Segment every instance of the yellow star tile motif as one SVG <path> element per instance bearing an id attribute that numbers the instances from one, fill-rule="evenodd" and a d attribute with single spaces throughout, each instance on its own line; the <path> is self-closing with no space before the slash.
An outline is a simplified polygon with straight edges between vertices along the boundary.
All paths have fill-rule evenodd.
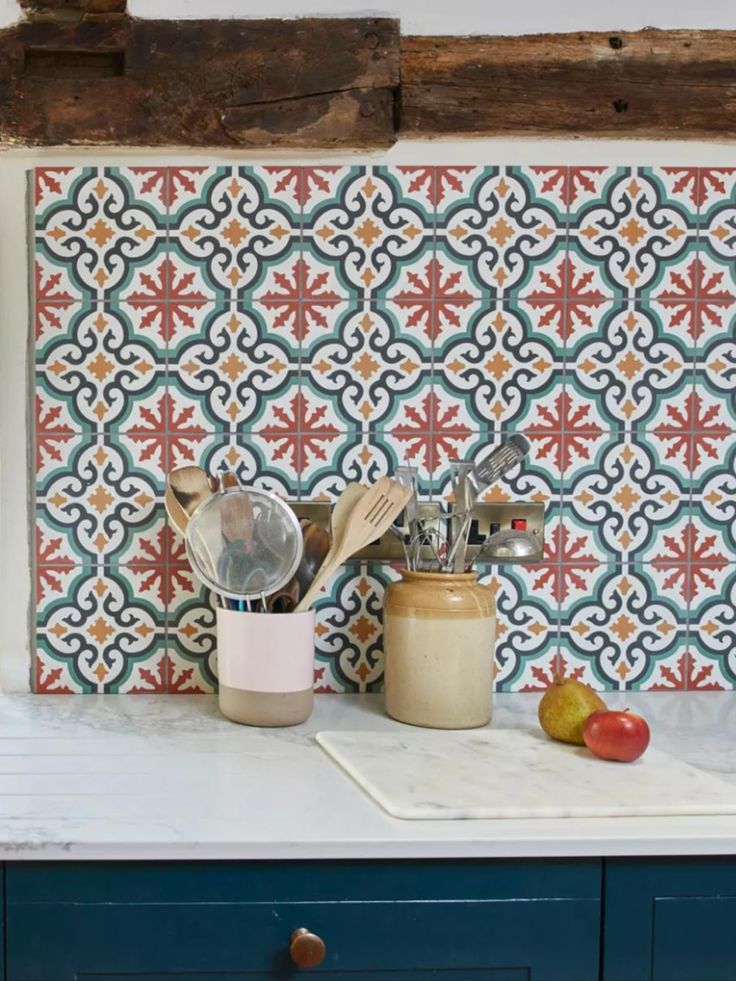
<path id="1" fill-rule="evenodd" d="M 238 355 L 231 353 L 226 360 L 222 362 L 221 367 L 222 372 L 234 383 L 243 373 L 246 369 L 246 364 Z"/>
<path id="2" fill-rule="evenodd" d="M 363 354 L 355 361 L 353 366 L 358 374 L 366 381 L 373 376 L 380 367 L 379 363 L 367 352 L 363 352 Z"/>
<path id="3" fill-rule="evenodd" d="M 114 633 L 114 627 L 106 620 L 102 617 L 98 617 L 88 626 L 87 633 L 99 644 L 104 644 Z"/>
<path id="4" fill-rule="evenodd" d="M 91 507 L 100 514 L 104 513 L 114 500 L 113 495 L 105 488 L 100 484 L 94 492 L 86 498 Z"/>
<path id="5" fill-rule="evenodd" d="M 109 242 L 114 236 L 114 230 L 103 219 L 99 218 L 87 229 L 85 235 L 92 241 L 101 248 Z"/>
<path id="6" fill-rule="evenodd" d="M 620 359 L 617 365 L 618 368 L 626 378 L 630 380 L 638 375 L 643 367 L 643 363 L 633 352 L 629 351 L 624 357 Z"/>
<path id="7" fill-rule="evenodd" d="M 381 235 L 381 228 L 370 218 L 366 218 L 356 229 L 355 233 L 357 238 L 365 245 L 370 248 Z"/>

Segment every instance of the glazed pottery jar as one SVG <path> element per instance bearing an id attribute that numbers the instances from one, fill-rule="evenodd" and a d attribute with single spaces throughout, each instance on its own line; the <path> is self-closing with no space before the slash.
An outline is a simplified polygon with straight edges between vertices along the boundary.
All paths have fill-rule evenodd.
<path id="1" fill-rule="evenodd" d="M 478 583 L 476 574 L 447 574 L 404 571 L 401 581 L 390 584 L 386 591 L 384 605 L 385 701 L 387 713 L 393 718 L 413 725 L 446 729 L 475 728 L 490 722 L 492 707 L 493 660 L 495 637 L 495 608 L 492 592 Z"/>

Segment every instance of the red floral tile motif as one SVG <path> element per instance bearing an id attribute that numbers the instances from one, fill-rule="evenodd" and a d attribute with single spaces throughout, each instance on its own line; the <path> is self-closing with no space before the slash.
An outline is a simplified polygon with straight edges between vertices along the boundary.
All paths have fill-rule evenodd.
<path id="1" fill-rule="evenodd" d="M 44 394 L 34 394 L 35 421 L 35 465 L 37 476 L 45 469 L 49 470 L 64 461 L 70 445 L 75 438 L 75 429 L 63 404 L 53 404 Z"/>
<path id="2" fill-rule="evenodd" d="M 46 340 L 56 338 L 64 334 L 68 315 L 80 306 L 83 296 L 70 280 L 66 271 L 62 269 L 57 269 L 36 259 L 34 263 L 34 322 L 36 348 L 41 349 Z"/>
<path id="3" fill-rule="evenodd" d="M 555 333 L 562 342 L 568 342 L 579 333 L 584 334 L 596 325 L 609 297 L 594 282 L 594 270 L 586 269 L 574 258 L 568 256 L 561 259 L 553 269 L 539 271 L 539 286 L 535 289 L 525 290 L 522 295 L 524 305 L 537 313 L 536 326 L 540 333 L 545 330 Z"/>
<path id="4" fill-rule="evenodd" d="M 301 392 L 293 396 L 288 411 L 277 407 L 274 411 L 275 420 L 272 425 L 260 427 L 257 431 L 259 437 L 267 443 L 273 445 L 273 461 L 279 461 L 284 457 L 298 473 L 307 467 L 312 459 L 327 461 L 331 446 L 339 436 L 340 430 L 326 418 L 328 409 L 326 405 L 317 405 Z"/>
<path id="5" fill-rule="evenodd" d="M 420 327 L 430 342 L 435 341 L 444 328 L 462 328 L 466 320 L 466 313 L 474 304 L 476 297 L 461 285 L 462 272 L 458 270 L 447 271 L 439 259 L 433 258 L 428 260 L 422 272 L 408 271 L 409 288 L 391 294 L 391 302 L 397 307 L 408 311 L 407 326 Z"/>
<path id="6" fill-rule="evenodd" d="M 724 318 L 736 309 L 736 285 L 728 282 L 724 269 L 707 268 L 701 257 L 691 257 L 683 264 L 684 268 L 669 270 L 663 283 L 653 291 L 652 299 L 654 308 L 663 310 L 666 330 L 682 335 L 694 344 L 703 341 L 713 329 L 721 331 Z"/>
<path id="7" fill-rule="evenodd" d="M 681 463 L 690 472 L 697 470 L 705 458 L 717 460 L 724 442 L 729 437 L 731 429 L 720 417 L 720 408 L 717 404 L 705 405 L 702 396 L 697 392 L 692 392 L 666 408 L 667 421 L 660 423 L 654 427 L 653 431 L 660 440 L 667 445 L 666 458 Z"/>
<path id="8" fill-rule="evenodd" d="M 297 342 L 302 342 L 313 328 L 328 328 L 328 314 L 341 305 L 341 298 L 336 291 L 327 286 L 329 272 L 315 270 L 305 258 L 297 258 L 288 272 L 275 272 L 276 288 L 262 293 L 258 296 L 258 305 L 275 313 L 270 324 L 275 329 L 283 328 L 288 330 Z"/>
<path id="9" fill-rule="evenodd" d="M 603 166 L 552 166 L 535 166 L 531 168 L 532 172 L 541 179 L 540 190 L 546 194 L 554 194 L 558 196 L 559 203 L 566 209 L 580 204 L 586 193 L 593 195 L 597 192 L 597 179 L 609 169 Z"/>
<path id="10" fill-rule="evenodd" d="M 197 177 L 207 172 L 206 166 L 131 166 L 129 171 L 135 183 L 137 192 L 142 196 L 151 195 L 158 201 L 163 208 L 168 209 L 197 193 Z"/>
<path id="11" fill-rule="evenodd" d="M 274 188 L 277 193 L 289 191 L 293 194 L 295 202 L 301 207 L 308 205 L 317 192 L 330 193 L 332 177 L 343 169 L 339 166 L 322 166 L 313 167 L 274 166 L 264 167 L 265 171 L 276 178 Z"/>
<path id="12" fill-rule="evenodd" d="M 124 559 L 125 567 L 137 577 L 139 594 L 144 597 L 155 597 L 163 604 L 168 607 L 180 592 L 193 592 L 191 573 L 184 543 L 177 533 L 168 525 L 163 525 L 139 537 Z"/>
<path id="13" fill-rule="evenodd" d="M 33 191 L 33 200 L 35 208 L 39 209 L 55 200 L 59 200 L 64 194 L 68 193 L 69 177 L 76 168 L 69 166 L 53 166 L 51 167 L 39 167 L 34 170 L 32 183 Z"/>
<path id="14" fill-rule="evenodd" d="M 565 657 L 559 650 L 550 659 L 539 664 L 531 664 L 529 673 L 532 679 L 521 686 L 520 691 L 533 693 L 534 692 L 544 693 L 561 679 L 570 680 L 579 680 L 590 684 L 585 665 L 571 663 L 571 659 Z M 594 681 L 592 687 L 596 687 Z"/>
<path id="15" fill-rule="evenodd" d="M 663 585 L 667 588 L 677 588 L 682 600 L 688 603 L 703 593 L 716 588 L 715 574 L 728 565 L 728 559 L 720 549 L 720 538 L 716 533 L 706 534 L 691 521 L 680 526 L 674 534 L 663 534 L 655 555 L 651 560 L 652 566 L 664 575 Z"/>
<path id="16" fill-rule="evenodd" d="M 537 416 L 540 421 L 524 424 L 524 433 L 533 445 L 538 459 L 548 459 L 554 463 L 557 470 L 563 472 L 577 459 L 589 459 L 591 446 L 603 433 L 602 429 L 591 417 L 591 406 L 580 402 L 564 390 L 555 397 L 553 406 L 538 405 Z"/>
<path id="17" fill-rule="evenodd" d="M 685 194 L 694 209 L 700 210 L 714 199 L 728 198 L 729 186 L 733 184 L 736 168 L 729 168 L 717 167 L 705 168 L 672 166 L 662 168 L 663 174 L 667 175 L 670 193 L 674 195 Z"/>
<path id="18" fill-rule="evenodd" d="M 472 165 L 463 165 L 441 166 L 404 165 L 396 168 L 399 174 L 406 178 L 406 187 L 410 194 L 423 196 L 428 208 L 436 209 L 447 204 L 454 198 L 467 192 L 468 177 L 479 173 L 480 168 Z"/>
<path id="19" fill-rule="evenodd" d="M 686 651 L 676 659 L 673 665 L 667 663 L 658 665 L 658 676 L 660 680 L 649 685 L 648 691 L 721 691 L 726 687 L 716 679 L 718 675 L 714 675 L 715 664 L 699 664 L 691 651 Z"/>
<path id="20" fill-rule="evenodd" d="M 57 665 L 45 652 L 37 651 L 33 653 L 32 662 L 33 666 L 31 682 L 32 691 L 37 694 L 48 694 L 63 695 L 79 693 L 78 685 L 65 664 Z"/>
<path id="21" fill-rule="evenodd" d="M 535 563 L 533 585 L 535 590 L 548 588 L 557 604 L 569 600 L 572 588 L 583 590 L 589 585 L 590 574 L 596 570 L 599 564 L 599 558 L 590 550 L 590 536 L 573 534 L 567 525 L 557 524 L 552 530 L 545 543 L 544 556 L 540 563 Z"/>
<path id="22" fill-rule="evenodd" d="M 161 258 L 151 270 L 139 273 L 137 288 L 127 291 L 123 298 L 126 307 L 138 313 L 137 328 L 145 330 L 153 327 L 166 345 L 171 341 L 177 329 L 192 330 L 196 325 L 196 315 L 208 302 L 210 298 L 206 293 L 194 285 L 195 270 L 178 271 L 170 258 Z"/>
<path id="23" fill-rule="evenodd" d="M 458 443 L 472 436 L 472 431 L 468 426 L 458 420 L 459 406 L 443 402 L 442 398 L 431 392 L 424 396 L 419 407 L 408 405 L 404 409 L 405 421 L 393 425 L 389 431 L 395 440 L 406 446 L 405 459 L 410 463 L 417 461 L 426 471 L 433 471 L 440 465 L 455 457 L 458 447 Z"/>
<path id="24" fill-rule="evenodd" d="M 175 467 L 194 462 L 197 447 L 207 435 L 205 428 L 193 421 L 194 410 L 192 406 L 181 407 L 175 395 L 165 394 L 159 398 L 153 407 L 141 407 L 137 418 L 131 421 L 125 432 L 127 439 L 140 447 L 139 460 L 158 466 L 164 474 Z"/>

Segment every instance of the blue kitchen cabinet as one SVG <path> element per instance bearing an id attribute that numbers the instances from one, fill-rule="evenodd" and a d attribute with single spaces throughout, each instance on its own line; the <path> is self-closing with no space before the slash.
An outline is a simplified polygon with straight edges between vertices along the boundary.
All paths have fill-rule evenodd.
<path id="1" fill-rule="evenodd" d="M 597 981 L 599 970 L 601 863 L 595 860 L 551 861 L 424 861 L 184 863 L 12 863 L 7 866 L 7 981 L 274 981 L 310 977 L 324 981 Z M 289 940 L 294 930 L 304 927 L 324 940 L 327 955 L 320 966 L 310 970 L 296 969 L 289 956 Z"/>
<path id="2" fill-rule="evenodd" d="M 736 981 L 736 859 L 728 857 L 708 858 L 691 858 L 632 860 L 608 860 L 605 866 L 603 964 L 603 981 Z"/>

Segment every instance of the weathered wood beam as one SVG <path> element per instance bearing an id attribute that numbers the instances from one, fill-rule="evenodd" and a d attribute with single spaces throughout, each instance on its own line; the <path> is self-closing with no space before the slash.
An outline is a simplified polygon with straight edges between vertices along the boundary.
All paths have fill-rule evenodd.
<path id="1" fill-rule="evenodd" d="M 402 39 L 401 132 L 403 136 L 578 135 L 609 137 L 646 137 L 717 138 L 736 134 L 736 31 L 662 31 L 651 29 L 633 33 L 609 34 L 589 33 L 511 37 L 406 37 Z"/>
<path id="2" fill-rule="evenodd" d="M 614 137 L 727 138 L 736 134 L 736 32 L 651 30 L 614 35 L 590 33 L 517 37 L 399 37 L 398 21 L 383 18 L 234 21 L 138 21 L 127 17 L 124 0 L 22 0 L 29 19 L 0 31 L 0 143 L 29 145 L 90 144 L 264 147 L 385 147 L 400 136 L 579 135 Z"/>
<path id="3" fill-rule="evenodd" d="M 378 147 L 390 145 L 395 140 L 394 99 L 399 82 L 399 22 L 384 18 L 239 21 L 159 21 L 100 16 L 89 19 L 34 18 L 0 32 L 0 142 L 37 145 L 86 144 L 221 146 Z M 100 0 L 84 0 L 89 6 Z"/>

